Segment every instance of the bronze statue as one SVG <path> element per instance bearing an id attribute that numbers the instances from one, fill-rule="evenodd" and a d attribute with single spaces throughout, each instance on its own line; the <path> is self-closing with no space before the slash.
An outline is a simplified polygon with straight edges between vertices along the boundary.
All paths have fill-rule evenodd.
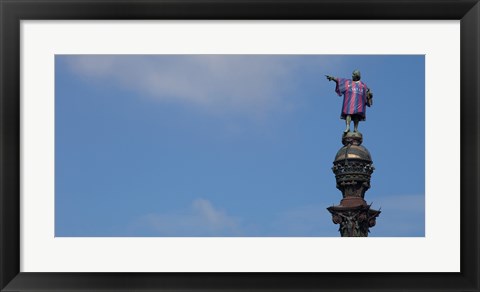
<path id="1" fill-rule="evenodd" d="M 330 81 L 335 81 L 336 85 L 335 91 L 340 96 L 344 95 L 341 115 L 341 119 L 345 119 L 346 123 L 346 128 L 344 132 L 346 135 L 350 130 L 350 123 L 353 118 L 354 124 L 354 132 L 357 133 L 359 121 L 365 121 L 366 117 L 366 106 L 371 107 L 373 104 L 373 94 L 366 84 L 360 81 L 361 75 L 359 70 L 354 70 L 352 74 L 352 79 L 339 78 L 328 75 L 325 77 Z"/>

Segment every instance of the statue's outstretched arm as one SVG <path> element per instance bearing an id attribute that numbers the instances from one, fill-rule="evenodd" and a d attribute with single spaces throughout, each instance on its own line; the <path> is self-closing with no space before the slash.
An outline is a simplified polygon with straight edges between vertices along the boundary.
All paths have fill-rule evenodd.
<path id="1" fill-rule="evenodd" d="M 328 80 L 331 81 L 335 81 L 337 84 L 338 80 L 336 77 L 330 75 L 325 75 Z"/>

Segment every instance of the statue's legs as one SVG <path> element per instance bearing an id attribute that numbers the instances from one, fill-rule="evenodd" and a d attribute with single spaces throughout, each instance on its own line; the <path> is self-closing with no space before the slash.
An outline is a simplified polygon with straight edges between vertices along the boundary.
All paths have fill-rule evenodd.
<path id="1" fill-rule="evenodd" d="M 350 131 L 350 125 L 351 119 L 351 115 L 347 115 L 345 120 L 346 122 L 346 128 L 344 132 L 346 133 Z"/>
<path id="2" fill-rule="evenodd" d="M 358 117 L 354 117 L 353 119 L 354 121 L 354 132 L 357 133 L 358 131 L 359 119 Z"/>

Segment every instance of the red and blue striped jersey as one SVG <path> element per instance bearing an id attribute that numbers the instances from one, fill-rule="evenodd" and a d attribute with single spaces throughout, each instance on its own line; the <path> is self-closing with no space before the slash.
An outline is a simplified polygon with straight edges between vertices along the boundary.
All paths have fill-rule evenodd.
<path id="1" fill-rule="evenodd" d="M 335 89 L 336 93 L 340 96 L 344 95 L 342 110 L 341 114 L 341 118 L 345 119 L 346 115 L 356 115 L 360 116 L 361 120 L 365 120 L 366 109 L 367 97 L 368 88 L 366 84 L 361 81 L 354 81 L 349 79 L 339 78 Z"/>

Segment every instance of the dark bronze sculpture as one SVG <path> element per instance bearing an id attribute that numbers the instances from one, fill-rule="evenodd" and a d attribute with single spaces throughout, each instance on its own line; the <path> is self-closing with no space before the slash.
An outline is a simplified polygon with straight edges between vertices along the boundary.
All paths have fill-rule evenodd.
<path id="1" fill-rule="evenodd" d="M 337 153 L 334 160 L 332 170 L 334 172 L 336 180 L 336 186 L 342 193 L 342 199 L 339 205 L 327 208 L 332 215 L 333 222 L 340 225 L 339 231 L 342 237 L 364 237 L 368 236 L 369 228 L 376 224 L 376 218 L 381 212 L 371 209 L 364 199 L 366 191 L 370 188 L 370 178 L 375 168 L 374 168 L 370 153 L 362 144 L 363 136 L 359 133 L 350 132 L 343 135 L 342 140 L 343 146 Z"/>
<path id="2" fill-rule="evenodd" d="M 340 96 L 344 95 L 342 106 L 341 119 L 345 119 L 346 123 L 346 128 L 344 132 L 346 133 L 350 131 L 350 123 L 353 118 L 354 124 L 354 132 L 358 132 L 358 127 L 359 121 L 365 121 L 366 117 L 366 106 L 371 107 L 373 104 L 373 93 L 364 82 L 360 81 L 361 77 L 361 74 L 359 70 L 354 70 L 352 74 L 352 79 L 339 78 L 328 75 L 325 77 L 330 81 L 335 81 L 336 85 L 336 93 Z"/>
<path id="3" fill-rule="evenodd" d="M 326 75 L 328 80 L 336 82 L 336 91 L 339 96 L 344 95 L 341 118 L 346 120 L 346 129 L 342 136 L 342 142 L 343 146 L 337 153 L 334 160 L 332 169 L 335 175 L 336 181 L 336 186 L 342 193 L 342 199 L 339 205 L 326 208 L 332 215 L 332 221 L 336 224 L 340 225 L 339 230 L 342 237 L 364 237 L 368 236 L 369 228 L 375 226 L 377 218 L 381 212 L 376 210 L 371 209 L 364 199 L 365 193 L 370 187 L 370 179 L 374 169 L 373 163 L 369 151 L 365 147 L 361 145 L 363 141 L 363 136 L 358 130 L 358 122 L 365 119 L 365 106 L 370 106 L 374 103 L 372 99 L 373 95 L 368 87 L 364 83 L 360 81 L 360 71 L 354 70 L 352 76 L 352 80 L 334 77 Z M 354 124 L 354 132 L 350 132 L 350 123 L 353 118 Z"/>

